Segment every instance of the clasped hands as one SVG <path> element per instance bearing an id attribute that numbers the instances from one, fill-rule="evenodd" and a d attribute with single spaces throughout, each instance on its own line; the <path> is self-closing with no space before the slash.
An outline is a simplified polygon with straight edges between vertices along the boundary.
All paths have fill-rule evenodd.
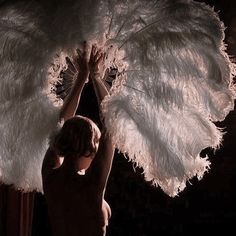
<path id="1" fill-rule="evenodd" d="M 105 64 L 106 54 L 102 48 L 98 48 L 94 43 L 91 47 L 86 43 L 88 42 L 84 42 L 82 49 L 76 49 L 76 54 L 73 58 L 73 63 L 76 70 L 78 74 L 79 79 L 85 81 L 83 82 L 88 82 L 89 79 L 93 80 L 96 79 L 102 79 L 105 75 L 106 69 L 107 69 Z"/>

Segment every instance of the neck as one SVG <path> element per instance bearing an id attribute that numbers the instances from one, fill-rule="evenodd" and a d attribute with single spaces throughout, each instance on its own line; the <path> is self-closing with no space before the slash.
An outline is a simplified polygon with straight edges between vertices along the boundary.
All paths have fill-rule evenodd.
<path id="1" fill-rule="evenodd" d="M 89 167 L 92 161 L 92 159 L 88 157 L 80 156 L 80 157 L 70 155 L 72 156 L 67 156 L 65 157 L 62 165 L 66 168 L 70 170 L 72 170 L 78 173 L 79 174 L 84 175 L 86 171 Z"/>
<path id="2" fill-rule="evenodd" d="M 64 168 L 65 166 L 65 168 L 72 169 L 78 171 L 78 168 L 76 164 L 76 160 L 74 156 L 65 156 L 62 164 Z"/>

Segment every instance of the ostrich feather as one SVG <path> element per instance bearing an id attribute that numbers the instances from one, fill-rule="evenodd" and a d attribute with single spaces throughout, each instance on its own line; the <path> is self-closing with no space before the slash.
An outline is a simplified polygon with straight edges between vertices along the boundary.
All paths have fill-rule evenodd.
<path id="1" fill-rule="evenodd" d="M 106 123 L 108 128 L 115 140 L 118 148 L 139 166 L 143 168 L 145 179 L 159 186 L 170 196 L 175 196 L 185 188 L 187 181 L 196 176 L 200 179 L 209 168 L 210 163 L 207 157 L 200 156 L 202 150 L 208 147 L 215 148 L 220 146 L 223 134 L 220 129 L 215 126 L 214 121 L 222 121 L 234 107 L 235 91 L 232 79 L 235 71 L 235 66 L 230 60 L 225 51 L 224 38 L 224 26 L 213 9 L 204 4 L 191 1 L 154 1 L 139 5 L 140 4 L 121 8 L 133 13 L 132 17 L 126 18 L 122 28 L 117 35 L 116 41 L 122 41 L 120 48 L 125 51 L 128 68 L 121 76 L 123 82 L 115 81 L 111 96 L 107 98 L 103 105 L 106 112 Z M 116 23 L 113 16 L 113 24 L 117 26 L 118 18 Z"/>
<path id="2" fill-rule="evenodd" d="M 107 128 L 117 148 L 143 169 L 145 178 L 152 181 L 154 185 L 159 186 L 170 196 L 175 196 L 185 188 L 186 182 L 194 176 L 202 177 L 210 164 L 208 158 L 200 156 L 202 150 L 208 147 L 216 148 L 220 145 L 223 133 L 213 122 L 223 120 L 234 107 L 235 91 L 233 81 L 235 66 L 231 61 L 224 45 L 224 26 L 213 9 L 205 4 L 189 0 L 131 1 L 121 0 L 53 1 L 40 0 L 36 1 L 21 1 L 14 4 L 3 5 L 0 9 L 0 58 L 1 83 L 0 92 L 0 127 L 2 135 L 0 139 L 0 177 L 2 181 L 27 191 L 34 190 L 42 191 L 40 172 L 43 157 L 47 147 L 49 134 L 56 129 L 59 111 L 63 101 L 55 95 L 55 85 L 61 81 L 60 72 L 66 68 L 65 57 L 84 41 L 95 42 L 109 51 L 107 66 L 117 68 L 117 76 L 112 85 L 110 96 L 105 99 L 102 105 Z"/>

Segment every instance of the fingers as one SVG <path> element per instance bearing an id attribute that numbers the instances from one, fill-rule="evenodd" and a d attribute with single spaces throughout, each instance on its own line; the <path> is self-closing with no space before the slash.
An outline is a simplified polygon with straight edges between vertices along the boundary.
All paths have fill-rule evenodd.
<path id="1" fill-rule="evenodd" d="M 101 49 L 98 49 L 96 45 L 97 44 L 93 44 L 91 50 L 90 56 L 90 60 L 89 60 L 91 64 L 97 63 L 96 62 L 99 56 Z"/>
<path id="2" fill-rule="evenodd" d="M 102 61 L 104 61 L 106 57 L 106 53 L 104 53 L 102 48 L 98 48 L 94 43 L 92 46 L 90 57 L 90 64 L 98 64 Z"/>
<path id="3" fill-rule="evenodd" d="M 94 44 L 92 45 L 91 54 L 92 59 L 95 55 L 97 51 L 97 47 L 96 44 Z"/>
<path id="4" fill-rule="evenodd" d="M 86 43 L 85 41 L 81 47 L 76 49 L 76 54 L 72 62 L 69 63 L 74 64 L 77 71 L 88 71 L 93 78 L 93 75 L 98 74 L 103 75 L 105 71 L 105 61 L 107 57 L 107 54 L 105 53 L 103 48 L 99 48 L 96 44 L 92 44 L 90 47 L 87 42 Z"/>
<path id="5" fill-rule="evenodd" d="M 96 48 L 95 44 L 93 44 L 91 49 L 89 59 L 89 63 L 90 65 L 94 64 L 94 56 L 96 52 Z"/>
<path id="6" fill-rule="evenodd" d="M 102 51 L 102 49 L 99 49 L 95 55 L 94 59 L 95 59 L 96 63 L 97 62 L 101 59 L 99 58 L 103 58 L 103 54 L 104 54 Z"/>
<path id="7" fill-rule="evenodd" d="M 84 41 L 83 45 L 82 49 L 83 47 L 83 52 L 82 56 L 87 62 L 89 58 L 89 56 L 88 58 L 89 54 L 89 44 L 85 41 Z"/>
<path id="8" fill-rule="evenodd" d="M 100 63 L 105 61 L 106 55 L 106 54 L 104 51 L 103 53 L 101 52 L 98 56 L 97 60 L 96 61 L 97 64 L 101 64 Z"/>
<path id="9" fill-rule="evenodd" d="M 76 50 L 77 56 L 75 57 L 80 58 L 88 58 L 88 54 L 89 54 L 88 52 L 90 51 L 89 59 L 91 59 L 88 61 L 92 61 L 91 60 L 95 62 L 97 62 L 100 57 L 103 53 L 103 49 L 102 48 L 98 48 L 96 44 L 92 44 L 92 46 L 90 50 L 89 51 L 89 46 L 87 42 L 85 41 L 82 46 L 82 49 L 78 48 Z"/>
<path id="10" fill-rule="evenodd" d="M 88 46 L 88 44 L 85 40 L 82 45 L 82 48 L 81 49 L 79 48 L 76 49 L 76 55 L 77 53 L 76 57 L 79 59 L 83 58 L 84 59 L 88 59 L 89 44 Z"/>

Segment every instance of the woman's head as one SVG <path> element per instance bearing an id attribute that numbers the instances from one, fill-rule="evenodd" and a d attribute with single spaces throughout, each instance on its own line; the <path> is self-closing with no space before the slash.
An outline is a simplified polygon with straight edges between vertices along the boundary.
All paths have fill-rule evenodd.
<path id="1" fill-rule="evenodd" d="M 90 156 L 96 153 L 98 147 L 99 141 L 101 134 L 99 129 L 97 125 L 93 121 L 88 118 L 81 116 L 76 116 L 66 121 L 61 129 L 52 141 L 53 148 L 57 151 L 58 155 L 65 156 L 71 155 L 82 156 Z"/>

